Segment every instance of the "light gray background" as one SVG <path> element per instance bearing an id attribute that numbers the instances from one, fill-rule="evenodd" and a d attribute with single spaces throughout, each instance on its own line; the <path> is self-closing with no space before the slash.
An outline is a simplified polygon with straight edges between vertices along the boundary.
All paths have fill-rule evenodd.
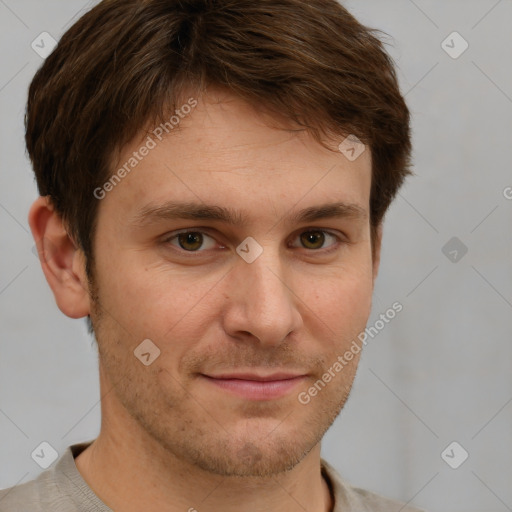
<path id="1" fill-rule="evenodd" d="M 354 0 L 344 3 L 361 22 L 389 33 L 388 50 L 398 63 L 401 86 L 413 114 L 415 176 L 408 181 L 387 216 L 381 269 L 376 288 L 371 324 L 397 300 L 405 309 L 366 346 L 350 400 L 323 441 L 323 455 L 353 484 L 421 506 L 433 512 L 500 512 L 512 509 L 512 200 L 507 200 L 503 191 L 512 185 L 511 149 L 512 121 L 512 0 L 414 0 Z M 43 439 L 62 452 L 68 445 L 97 437 L 100 424 L 99 391 L 96 349 L 87 334 L 84 321 L 67 319 L 58 309 L 33 252 L 26 214 L 37 192 L 24 147 L 23 122 L 27 86 L 42 60 L 31 48 L 31 42 L 45 30 L 57 40 L 89 4 L 78 0 L 56 1 L 0 0 L 1 55 L 0 84 L 1 125 L 0 222 L 0 338 L 0 489 L 27 481 L 42 472 L 29 455 Z M 451 469 L 441 458 L 442 451 L 455 440 L 470 454 L 458 469 Z M 470 44 L 468 50 L 455 60 L 440 45 L 455 30 Z M 456 263 L 449 260 L 441 250 L 454 235 L 469 249 Z"/>

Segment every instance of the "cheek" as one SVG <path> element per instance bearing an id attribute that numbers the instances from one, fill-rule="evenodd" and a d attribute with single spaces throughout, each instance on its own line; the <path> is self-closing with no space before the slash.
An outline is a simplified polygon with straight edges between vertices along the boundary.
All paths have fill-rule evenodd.
<path id="1" fill-rule="evenodd" d="M 148 338 L 162 341 L 171 338 L 186 329 L 190 329 L 187 338 L 192 339 L 194 335 L 194 329 L 199 330 L 201 325 L 207 321 L 208 315 L 215 315 L 208 306 L 212 301 L 212 294 L 218 293 L 217 285 L 224 274 L 207 274 L 184 269 L 180 271 L 163 266 L 149 266 L 137 260 L 137 255 L 125 254 L 113 265 L 114 258 L 104 265 L 100 282 L 100 297 L 104 306 L 124 328 L 138 338 Z"/>
<path id="2" fill-rule="evenodd" d="M 149 338 L 162 342 L 178 337 L 191 344 L 200 339 L 202 331 L 217 320 L 226 306 L 223 292 L 226 282 L 225 271 L 207 273 L 199 267 L 171 267 L 161 263 L 145 264 L 139 252 L 121 248 L 110 253 L 108 259 L 97 261 L 98 279 L 102 304 L 124 330 L 132 334 L 135 340 Z M 294 306 L 303 314 L 305 324 L 316 325 L 329 338 L 329 332 L 341 334 L 343 338 L 354 335 L 364 329 L 370 312 L 373 287 L 370 253 L 360 246 L 340 265 L 334 265 L 329 269 L 313 266 L 306 272 L 301 268 L 292 268 L 287 277 L 298 298 Z"/>
<path id="3" fill-rule="evenodd" d="M 317 280 L 313 293 L 308 293 L 299 294 L 304 302 L 331 331 L 331 333 L 341 334 L 343 338 L 355 336 L 365 328 L 372 307 L 373 282 L 372 275 L 369 269 L 349 270 L 345 268 L 331 274 L 322 279 Z M 304 286 L 304 290 L 309 289 Z"/>

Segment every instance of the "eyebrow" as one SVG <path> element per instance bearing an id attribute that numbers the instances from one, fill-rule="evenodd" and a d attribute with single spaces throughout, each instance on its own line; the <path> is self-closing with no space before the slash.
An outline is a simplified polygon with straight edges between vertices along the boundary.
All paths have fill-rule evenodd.
<path id="1" fill-rule="evenodd" d="M 189 202 L 170 201 L 160 205 L 149 204 L 140 209 L 133 219 L 133 224 L 142 228 L 154 222 L 179 219 L 219 221 L 234 226 L 241 226 L 249 224 L 249 216 L 245 213 L 224 206 L 201 203 Z M 344 218 L 356 220 L 363 220 L 369 217 L 366 210 L 357 204 L 341 202 L 331 202 L 306 208 L 289 216 L 286 222 L 290 224 L 309 222 L 331 218 Z"/>

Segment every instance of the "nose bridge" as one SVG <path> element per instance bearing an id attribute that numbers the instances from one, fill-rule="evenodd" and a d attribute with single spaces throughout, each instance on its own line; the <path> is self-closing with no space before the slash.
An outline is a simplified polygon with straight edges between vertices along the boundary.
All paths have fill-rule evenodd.
<path id="1" fill-rule="evenodd" d="M 291 290 L 292 286 L 287 281 L 290 273 L 286 271 L 278 250 L 268 246 L 263 248 L 263 252 L 251 263 L 241 259 L 234 270 L 236 274 L 235 280 L 237 289 L 232 296 L 235 300 L 235 306 L 237 311 L 235 323 L 230 326 L 240 331 L 249 332 L 258 338 L 261 343 L 275 343 L 282 342 L 290 332 L 298 328 L 300 317 L 295 305 L 295 297 Z"/>
<path id="2" fill-rule="evenodd" d="M 256 262 L 254 266 L 245 268 L 246 279 L 250 280 L 253 292 L 254 302 L 253 307 L 260 308 L 260 313 L 264 314 L 273 312 L 277 308 L 281 309 L 290 307 L 290 304 L 293 299 L 290 289 L 290 284 L 286 283 L 286 277 L 281 263 L 277 257 L 272 259 L 272 263 L 270 264 L 269 258 Z"/>

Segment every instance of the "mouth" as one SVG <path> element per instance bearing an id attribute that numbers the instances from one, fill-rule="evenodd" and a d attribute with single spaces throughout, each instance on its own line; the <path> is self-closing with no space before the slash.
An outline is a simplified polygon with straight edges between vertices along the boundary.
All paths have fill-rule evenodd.
<path id="1" fill-rule="evenodd" d="M 290 393 L 295 387 L 304 382 L 307 376 L 302 374 L 301 375 L 285 373 L 278 373 L 270 375 L 263 375 L 243 373 L 237 374 L 224 374 L 215 376 L 200 374 L 201 378 L 218 389 L 241 397 L 250 400 L 262 401 L 280 398 Z"/>

